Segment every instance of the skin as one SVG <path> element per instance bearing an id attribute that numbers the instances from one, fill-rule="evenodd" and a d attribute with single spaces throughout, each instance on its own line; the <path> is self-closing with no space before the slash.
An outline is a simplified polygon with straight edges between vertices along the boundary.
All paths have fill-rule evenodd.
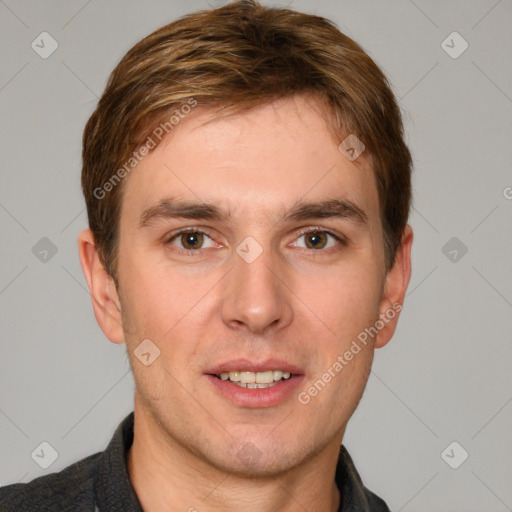
<path id="1" fill-rule="evenodd" d="M 119 290 L 101 264 L 90 230 L 79 234 L 80 261 L 92 296 L 95 316 L 106 337 L 114 343 L 126 343 L 135 381 L 135 438 L 128 456 L 128 472 L 144 510 L 253 511 L 338 510 L 340 496 L 334 481 L 335 467 L 345 428 L 365 389 L 375 349 L 386 345 L 396 329 L 398 312 L 306 406 L 298 401 L 297 393 L 308 389 L 349 348 L 353 340 L 396 303 L 402 304 L 410 278 L 411 228 L 407 226 L 393 266 L 386 274 L 378 196 L 373 174 L 364 153 L 353 163 L 342 155 L 316 101 L 303 95 L 275 101 L 246 113 L 212 120 L 213 109 L 195 108 L 154 151 L 144 158 L 125 180 L 120 225 L 118 270 Z M 240 357 L 259 362 L 274 356 L 299 366 L 305 374 L 299 390 L 277 406 L 256 408 L 239 407 L 221 396 L 203 373 L 210 367 Z M 140 229 L 141 213 L 168 197 L 211 203 L 229 209 L 230 216 L 223 220 L 159 218 Z M 365 224 L 350 218 L 323 218 L 283 221 L 284 214 L 299 202 L 321 201 L 329 198 L 351 200 L 368 216 Z M 160 349 L 160 356 L 147 367 L 134 356 L 134 350 L 147 337 Z M 257 240 L 263 251 L 253 263 L 246 263 L 235 250 L 248 235 Z M 191 248 L 175 231 L 188 226 L 207 234 Z M 247 463 L 237 453 L 250 441 L 260 455 Z M 324 229 L 346 239 L 346 245 L 327 235 L 302 235 L 300 229 Z"/>

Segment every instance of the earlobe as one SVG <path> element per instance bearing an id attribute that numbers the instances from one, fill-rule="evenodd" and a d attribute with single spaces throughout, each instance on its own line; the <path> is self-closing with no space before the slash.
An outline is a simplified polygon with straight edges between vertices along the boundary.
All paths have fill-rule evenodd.
<path id="1" fill-rule="evenodd" d="M 380 329 L 375 341 L 375 348 L 380 348 L 386 345 L 390 340 L 394 334 L 405 297 L 411 274 L 411 252 L 413 237 L 413 232 L 411 227 L 407 225 L 402 236 L 401 243 L 397 251 L 395 261 L 392 268 L 389 271 L 386 277 L 384 292 L 379 309 L 381 324 L 382 328 Z"/>
<path id="2" fill-rule="evenodd" d="M 124 343 L 124 334 L 122 326 L 121 307 L 115 284 L 111 276 L 107 272 L 100 260 L 93 234 L 90 229 L 86 229 L 79 234 L 78 241 L 79 257 L 83 272 L 88 285 L 95 317 L 100 327 L 108 339 L 114 343 Z"/>

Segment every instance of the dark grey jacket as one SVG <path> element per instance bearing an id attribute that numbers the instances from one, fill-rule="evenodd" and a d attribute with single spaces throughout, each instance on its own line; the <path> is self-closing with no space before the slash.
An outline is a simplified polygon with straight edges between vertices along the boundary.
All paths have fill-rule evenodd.
<path id="1" fill-rule="evenodd" d="M 0 488 L 0 512 L 143 512 L 129 478 L 126 462 L 126 455 L 133 441 L 134 412 L 132 412 L 119 425 L 105 451 L 91 455 L 67 467 L 61 471 L 39 477 L 28 483 L 10 485 Z M 384 501 L 365 488 L 348 452 L 342 444 L 335 477 L 341 496 L 339 512 L 390 512 Z"/>

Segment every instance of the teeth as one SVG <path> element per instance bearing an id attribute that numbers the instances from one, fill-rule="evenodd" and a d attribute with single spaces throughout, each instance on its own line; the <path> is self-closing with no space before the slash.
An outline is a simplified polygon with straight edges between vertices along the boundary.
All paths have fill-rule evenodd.
<path id="1" fill-rule="evenodd" d="M 259 384 L 267 384 L 272 383 L 274 379 L 273 376 L 273 371 L 267 371 L 263 372 L 257 372 L 256 375 L 255 381 Z"/>
<path id="2" fill-rule="evenodd" d="M 253 372 L 246 372 L 242 371 L 241 373 L 240 371 L 240 382 L 245 384 L 254 383 L 256 382 L 256 374 Z"/>
<path id="3" fill-rule="evenodd" d="M 233 372 L 229 372 L 229 380 L 231 380 L 233 382 L 239 382 L 240 380 L 240 372 L 235 371 Z"/>
<path id="4" fill-rule="evenodd" d="M 254 389 L 261 389 L 275 386 L 278 382 L 274 382 L 267 384 L 249 383 L 245 384 L 240 382 L 233 382 L 234 384 L 239 386 L 240 387 Z"/>
<path id="5" fill-rule="evenodd" d="M 273 380 L 278 381 L 279 379 L 280 381 L 283 376 L 283 372 L 279 370 L 274 370 L 273 373 Z"/>
<path id="6" fill-rule="evenodd" d="M 288 380 L 291 376 L 290 372 L 278 370 L 267 370 L 269 371 L 258 372 L 240 371 L 222 372 L 219 376 L 222 381 L 230 380 L 232 382 L 237 384 L 242 387 L 246 387 L 252 389 L 271 387 L 283 379 Z"/>

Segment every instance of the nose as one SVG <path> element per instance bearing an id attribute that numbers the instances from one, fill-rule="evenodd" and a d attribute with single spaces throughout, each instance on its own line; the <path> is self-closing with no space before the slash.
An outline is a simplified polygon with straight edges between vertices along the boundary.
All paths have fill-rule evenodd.
<path id="1" fill-rule="evenodd" d="M 269 247 L 265 247 L 256 259 L 243 257 L 243 252 L 233 254 L 233 267 L 227 276 L 221 308 L 222 319 L 231 329 L 240 330 L 244 328 L 255 334 L 264 334 L 268 331 L 282 329 L 291 323 L 293 317 L 290 288 L 286 286 L 285 269 L 278 265 L 278 258 Z"/>

